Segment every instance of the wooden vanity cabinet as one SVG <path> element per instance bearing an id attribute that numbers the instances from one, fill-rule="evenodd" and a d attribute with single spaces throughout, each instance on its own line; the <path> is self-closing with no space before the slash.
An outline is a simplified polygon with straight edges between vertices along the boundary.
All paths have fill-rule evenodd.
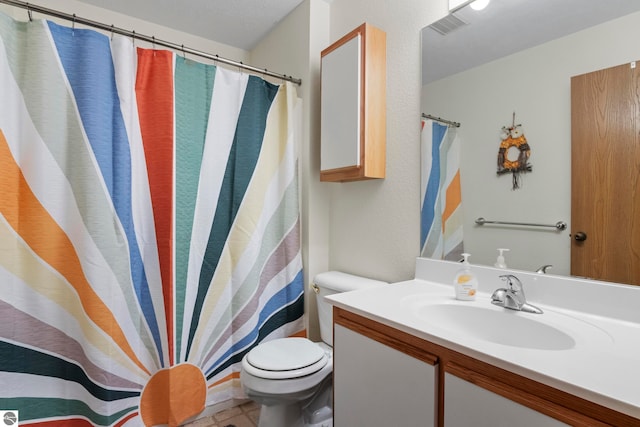
<path id="1" fill-rule="evenodd" d="M 481 427 L 511 426 L 532 427 L 545 426 L 553 427 L 565 425 L 587 427 L 610 426 L 640 426 L 640 420 L 490 364 L 338 307 L 334 307 L 334 427 L 366 426 L 371 427 L 386 427 L 390 425 L 456 427 L 468 426 Z M 396 417 L 394 422 L 388 422 L 387 414 Z M 432 381 L 426 372 L 430 371 L 435 375 Z M 360 417 L 366 417 L 367 422 L 359 423 Z M 435 395 L 428 394 L 435 386 Z M 435 414 L 431 415 L 430 408 L 435 408 Z M 389 353 L 379 357 L 378 352 Z M 410 418 L 404 418 L 410 412 Z"/>
<path id="2" fill-rule="evenodd" d="M 365 23 L 340 39 L 321 52 L 321 153 L 320 177 L 321 181 L 351 181 L 385 177 L 386 149 L 386 34 L 381 30 Z"/>

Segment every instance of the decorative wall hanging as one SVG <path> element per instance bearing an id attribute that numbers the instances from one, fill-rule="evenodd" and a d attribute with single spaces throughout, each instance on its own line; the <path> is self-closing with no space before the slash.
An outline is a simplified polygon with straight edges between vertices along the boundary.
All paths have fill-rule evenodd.
<path id="1" fill-rule="evenodd" d="M 497 163 L 498 167 L 497 174 L 500 175 L 512 173 L 512 189 L 515 190 L 520 187 L 520 173 L 532 172 L 532 166 L 528 162 L 530 155 L 530 147 L 524 134 L 521 124 L 515 124 L 515 113 L 514 111 L 512 124 L 510 127 L 504 126 L 501 130 L 501 142 L 499 150 Z M 511 161 L 509 154 L 510 148 L 515 148 L 518 150 L 516 159 Z"/>

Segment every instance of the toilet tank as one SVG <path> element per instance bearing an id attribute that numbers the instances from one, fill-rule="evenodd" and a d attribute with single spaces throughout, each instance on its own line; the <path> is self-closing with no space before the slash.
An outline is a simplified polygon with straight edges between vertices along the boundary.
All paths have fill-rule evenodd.
<path id="1" fill-rule="evenodd" d="M 385 282 L 353 275 L 337 271 L 331 271 L 317 274 L 313 281 L 313 288 L 316 293 L 317 304 L 321 337 L 322 341 L 331 346 L 333 345 L 333 335 L 332 327 L 333 319 L 332 306 L 324 297 L 333 294 L 381 286 L 388 283 Z"/>

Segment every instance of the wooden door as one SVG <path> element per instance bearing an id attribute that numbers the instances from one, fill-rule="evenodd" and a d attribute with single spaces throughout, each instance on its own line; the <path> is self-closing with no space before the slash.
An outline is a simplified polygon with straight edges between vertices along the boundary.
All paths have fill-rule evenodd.
<path id="1" fill-rule="evenodd" d="M 571 78 L 572 180 L 571 234 L 572 239 L 571 260 L 571 274 L 595 279 L 640 285 L 640 74 L 635 62 Z"/>

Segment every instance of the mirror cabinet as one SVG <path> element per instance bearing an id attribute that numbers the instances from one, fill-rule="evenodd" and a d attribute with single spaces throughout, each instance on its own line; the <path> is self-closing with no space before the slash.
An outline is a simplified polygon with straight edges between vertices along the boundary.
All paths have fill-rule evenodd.
<path id="1" fill-rule="evenodd" d="M 381 30 L 365 23 L 323 50 L 321 54 L 321 167 L 320 180 L 342 182 L 385 177 L 386 143 L 386 34 Z"/>

